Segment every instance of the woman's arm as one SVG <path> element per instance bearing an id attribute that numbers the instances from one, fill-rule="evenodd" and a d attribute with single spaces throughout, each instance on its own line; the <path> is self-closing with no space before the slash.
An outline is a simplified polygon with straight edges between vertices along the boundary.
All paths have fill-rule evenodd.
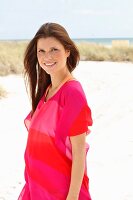
<path id="1" fill-rule="evenodd" d="M 70 139 L 72 146 L 72 162 L 71 179 L 70 186 L 67 198 L 66 200 L 78 200 L 80 190 L 84 174 L 85 166 L 85 157 L 86 153 L 85 146 L 85 141 L 86 133 L 84 133 L 77 136 L 74 136 L 70 137 Z"/>

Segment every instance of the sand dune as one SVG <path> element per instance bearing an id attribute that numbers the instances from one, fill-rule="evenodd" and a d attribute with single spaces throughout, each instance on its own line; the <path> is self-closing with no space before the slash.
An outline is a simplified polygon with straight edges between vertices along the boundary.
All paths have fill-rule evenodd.
<path id="1" fill-rule="evenodd" d="M 88 172 L 90 179 L 90 190 L 93 200 L 133 200 L 133 192 L 132 188 L 133 182 L 133 175 L 132 171 L 133 167 L 133 95 L 132 91 L 133 79 L 133 64 L 127 63 L 97 62 L 80 62 L 79 66 L 75 69 L 74 74 L 82 84 L 86 94 L 88 102 L 92 111 L 94 122 L 91 133 L 87 138 L 90 145 L 90 148 L 87 159 L 88 165 Z M 27 132 L 23 124 L 23 120 L 29 111 L 30 109 L 29 101 L 25 90 L 23 78 L 19 76 L 12 75 L 7 77 L 0 77 L 0 84 L 5 87 L 8 92 L 8 98 L 0 100 L 0 170 L 0 200 L 16 200 L 24 182 L 23 176 L 24 164 L 23 155 L 25 147 L 27 135 Z"/>

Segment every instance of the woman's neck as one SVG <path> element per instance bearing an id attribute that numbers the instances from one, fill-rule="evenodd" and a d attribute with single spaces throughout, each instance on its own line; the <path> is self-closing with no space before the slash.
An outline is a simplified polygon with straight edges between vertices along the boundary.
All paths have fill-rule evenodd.
<path id="1" fill-rule="evenodd" d="M 74 78 L 72 74 L 70 72 L 66 72 L 66 73 L 59 74 L 55 76 L 51 76 L 51 90 L 55 90 L 56 89 L 63 83 L 72 78 Z"/>

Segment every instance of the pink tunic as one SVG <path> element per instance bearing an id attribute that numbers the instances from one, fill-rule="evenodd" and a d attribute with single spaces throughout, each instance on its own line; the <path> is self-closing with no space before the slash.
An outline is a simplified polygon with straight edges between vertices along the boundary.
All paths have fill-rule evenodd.
<path id="1" fill-rule="evenodd" d="M 72 160 L 72 152 L 70 140 L 70 136 L 75 136 L 84 133 L 84 132 L 89 133 L 88 126 L 92 125 L 91 111 L 88 106 L 86 98 L 80 82 L 76 80 L 70 80 L 72 81 L 65 82 L 53 96 L 46 102 L 44 94 L 40 101 L 32 118 L 28 115 L 25 120 L 25 124 L 28 131 L 28 137 L 27 144 L 25 152 L 25 177 L 26 183 L 18 199 L 19 200 L 66 200 L 69 188 L 70 183 Z M 89 180 L 87 174 L 87 167 L 86 167 L 81 188 L 79 196 L 79 200 L 91 200 L 89 192 Z M 86 144 L 86 154 L 88 150 L 88 144 Z"/>

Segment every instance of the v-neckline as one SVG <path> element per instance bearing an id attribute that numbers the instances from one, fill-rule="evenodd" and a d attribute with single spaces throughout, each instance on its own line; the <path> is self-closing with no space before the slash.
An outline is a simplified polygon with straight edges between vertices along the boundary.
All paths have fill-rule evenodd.
<path id="1" fill-rule="evenodd" d="M 50 100 L 55 96 L 57 95 L 55 94 L 59 94 L 58 93 L 62 88 L 65 84 L 71 81 L 77 81 L 77 79 L 75 78 L 71 79 L 70 79 L 59 85 L 59 86 L 53 95 L 46 100 L 46 97 L 48 92 L 51 85 L 51 84 L 48 86 L 45 92 L 44 97 L 44 102 L 46 103 Z"/>

